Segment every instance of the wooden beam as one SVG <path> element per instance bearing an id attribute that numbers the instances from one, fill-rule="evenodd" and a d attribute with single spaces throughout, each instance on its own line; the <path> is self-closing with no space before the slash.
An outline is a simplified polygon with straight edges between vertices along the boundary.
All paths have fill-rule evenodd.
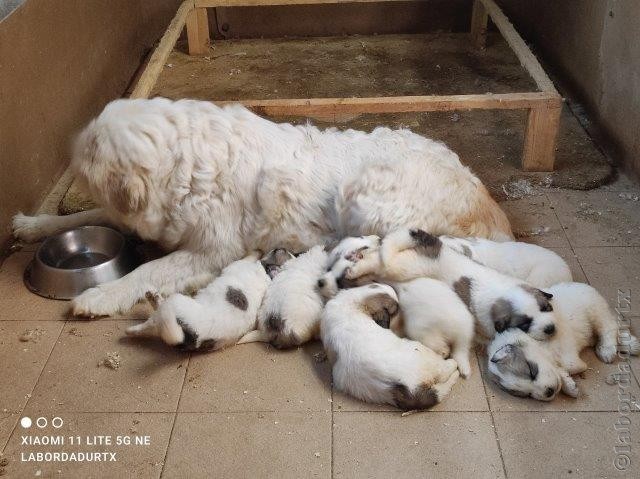
<path id="1" fill-rule="evenodd" d="M 474 0 L 472 11 L 471 26 L 470 30 L 472 43 L 478 48 L 483 49 L 486 47 L 487 30 L 489 17 L 486 9 L 480 0 Z"/>
<path id="2" fill-rule="evenodd" d="M 166 61 L 182 31 L 189 13 L 193 8 L 193 0 L 185 0 L 179 8 L 152 55 L 145 69 L 130 96 L 130 98 L 147 98 L 151 92 L 166 62 Z"/>
<path id="3" fill-rule="evenodd" d="M 516 55 L 525 69 L 534 80 L 541 91 L 552 92 L 558 93 L 553 84 L 535 56 L 520 36 L 506 16 L 493 0 L 480 0 L 493 22 Z"/>
<path id="4" fill-rule="evenodd" d="M 526 171 L 553 171 L 554 167 L 556 142 L 559 129 L 562 106 L 562 99 L 539 104 L 530 110 L 525 135 L 523 154 L 523 169 Z"/>
<path id="5" fill-rule="evenodd" d="M 255 6 L 293 5 L 308 5 L 331 4 L 367 3 L 396 2 L 409 1 L 407 0 L 195 0 L 195 7 L 232 7 Z"/>
<path id="6" fill-rule="evenodd" d="M 235 103 L 240 103 L 260 114 L 276 116 L 285 116 L 290 115 L 331 117 L 333 115 L 348 115 L 368 113 L 394 113 L 465 110 L 478 109 L 523 109 L 542 108 L 548 103 L 555 104 L 557 96 L 542 91 L 533 93 L 485 94 L 473 95 L 377 97 L 365 98 L 326 98 L 304 99 L 249 100 L 227 101 L 212 101 L 219 105 Z"/>
<path id="7" fill-rule="evenodd" d="M 210 38 L 209 31 L 208 17 L 206 8 L 196 7 L 189 12 L 186 22 L 188 42 L 189 55 L 204 55 L 208 50 L 208 46 Z"/>

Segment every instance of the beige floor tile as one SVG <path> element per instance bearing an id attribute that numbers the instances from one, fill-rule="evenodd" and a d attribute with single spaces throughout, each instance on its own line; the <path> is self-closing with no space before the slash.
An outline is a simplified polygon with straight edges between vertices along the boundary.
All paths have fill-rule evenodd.
<path id="1" fill-rule="evenodd" d="M 57 414 L 64 422 L 58 430 L 52 427 L 50 421 L 55 416 L 45 415 L 50 422 L 46 428 L 38 430 L 33 425 L 28 431 L 30 436 L 62 436 L 65 440 L 63 445 L 22 445 L 22 438 L 27 431 L 18 425 L 5 450 L 5 456 L 9 461 L 6 470 L 9 477 L 37 477 L 112 478 L 119 477 L 156 478 L 160 477 L 175 413 L 157 414 L 125 413 L 61 413 Z M 104 462 L 63 462 L 59 461 L 41 462 L 28 461 L 30 454 L 39 452 L 92 453 L 104 452 L 116 454 L 116 462 L 108 460 Z M 110 436 L 111 445 L 97 445 L 94 436 Z M 117 445 L 117 436 L 128 437 L 132 444 L 128 445 Z M 81 445 L 72 445 L 69 436 L 80 436 Z M 135 445 L 136 437 L 140 441 L 148 441 L 148 445 L 141 444 Z M 108 453 L 105 458 L 110 459 Z"/>
<path id="2" fill-rule="evenodd" d="M 2 378 L 0 400 L 0 410 L 7 410 L 11 412 L 20 412 L 26 403 L 29 396 L 32 392 L 59 335 L 65 322 L 37 321 L 0 321 L 0 373 Z"/>
<path id="3" fill-rule="evenodd" d="M 612 308 L 620 307 L 634 314 L 640 314 L 640 247 L 613 247 L 607 248 L 601 247 L 599 248 L 575 248 L 576 253 L 591 285 L 595 287 L 609 302 Z M 625 291 L 630 292 L 630 304 L 625 299 L 626 295 Z M 635 333 L 640 333 L 637 329 Z"/>
<path id="4" fill-rule="evenodd" d="M 456 384 L 447 398 L 431 410 L 435 411 L 488 411 L 488 405 L 485 394 L 481 376 L 479 370 L 477 359 L 474 354 L 471 362 L 472 368 L 472 375 L 466 380 L 461 378 Z M 389 405 L 380 405 L 365 403 L 340 392 L 334 389 L 333 398 L 333 407 L 334 411 L 397 411 L 397 409 Z"/>
<path id="5" fill-rule="evenodd" d="M 255 413 L 179 413 L 176 420 L 162 478 L 226 478 L 328 478 L 331 474 L 331 413 L 321 412 L 291 412 Z"/>
<path id="6" fill-rule="evenodd" d="M 7 258 L 0 268 L 0 320 L 36 320 L 40 321 L 65 319 L 69 304 L 67 301 L 60 301 L 43 298 L 30 292 L 23 283 L 23 272 L 33 257 L 33 252 L 18 252 Z"/>
<path id="7" fill-rule="evenodd" d="M 92 412 L 171 412 L 176 410 L 179 397 L 185 374 L 188 355 L 169 347 L 158 341 L 135 341 L 124 336 L 124 330 L 131 322 L 101 320 L 91 322 L 75 321 L 66 324 L 27 406 L 26 411 L 45 412 L 49 411 Z M 118 353 L 120 360 L 120 368 L 114 369 L 100 364 L 110 353 Z"/>
<path id="8" fill-rule="evenodd" d="M 538 479 L 543 477 L 564 478 L 574 478 L 578 477 L 593 478 L 640 477 L 640 460 L 637 424 L 630 427 L 630 434 L 633 442 L 629 456 L 631 464 L 626 471 L 619 471 L 614 466 L 615 453 L 614 448 L 618 444 L 618 432 L 614 427 L 619 418 L 618 413 L 495 413 L 494 418 L 508 477 Z M 619 464 L 624 464 L 624 459 L 619 459 Z"/>
<path id="9" fill-rule="evenodd" d="M 323 350 L 320 342 L 314 342 L 303 347 L 289 350 L 278 350 L 266 345 L 256 343 L 233 347 L 222 351 L 205 354 L 194 354 L 191 359 L 179 408 L 183 412 L 272 411 L 326 411 L 331 409 L 330 370 L 328 361 L 317 362 L 313 355 Z"/>
<path id="10" fill-rule="evenodd" d="M 2 451 L 12 432 L 17 422 L 20 417 L 18 414 L 12 414 L 7 411 L 3 411 L 5 412 L 0 412 L 0 451 Z"/>
<path id="11" fill-rule="evenodd" d="M 573 247 L 616 246 L 640 246 L 640 201 L 626 198 L 624 193 L 597 191 L 580 191 L 563 190 L 548 193 L 560 221 L 566 232 L 567 236 Z"/>
<path id="12" fill-rule="evenodd" d="M 540 245 L 545 247 L 570 248 L 568 241 L 546 195 L 542 195 L 507 201 L 500 204 L 510 220 L 513 232 L 517 240 Z"/>
<path id="13" fill-rule="evenodd" d="M 334 477 L 339 478 L 373 477 L 410 478 L 422 477 L 437 478 L 461 477 L 490 478 L 504 477 L 503 470 L 490 413 L 444 412 L 427 412 L 404 417 L 397 413 L 377 412 L 341 412 L 334 414 Z"/>
<path id="14" fill-rule="evenodd" d="M 607 364 L 600 362 L 591 350 L 585 350 L 581 356 L 587 363 L 590 369 L 574 378 L 581 392 L 581 396 L 575 399 L 560 393 L 553 401 L 547 402 L 513 396 L 504 391 L 495 383 L 488 378 L 486 372 L 486 357 L 481 356 L 481 366 L 483 370 L 489 403 L 492 411 L 617 411 L 621 400 L 618 396 L 619 388 L 614 382 L 613 374 L 620 374 L 619 363 Z M 628 387 L 624 387 L 624 392 L 630 392 L 634 396 L 640 399 L 640 389 L 632 376 L 627 375 Z M 630 404 L 634 412 L 640 412 L 639 403 L 634 400 Z"/>
<path id="15" fill-rule="evenodd" d="M 579 282 L 587 283 L 588 281 L 579 262 L 577 255 L 569 248 L 548 248 L 556 253 L 566 261 L 570 268 L 574 281 Z"/>

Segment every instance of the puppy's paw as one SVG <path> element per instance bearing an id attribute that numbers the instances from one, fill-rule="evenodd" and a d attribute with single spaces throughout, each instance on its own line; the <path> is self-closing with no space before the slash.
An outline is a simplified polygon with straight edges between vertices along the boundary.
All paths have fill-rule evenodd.
<path id="1" fill-rule="evenodd" d="M 458 370 L 460 374 L 461 377 L 465 379 L 469 378 L 471 375 L 471 366 L 469 362 L 468 361 L 464 361 L 458 360 Z"/>
<path id="2" fill-rule="evenodd" d="M 47 232 L 44 226 L 52 217 L 51 215 L 27 216 L 20 212 L 12 218 L 12 230 L 15 238 L 29 243 L 36 242 L 47 236 Z"/>
<path id="3" fill-rule="evenodd" d="M 595 351 L 599 359 L 605 363 L 611 363 L 615 358 L 617 353 L 617 349 L 615 345 L 608 345 L 598 344 Z"/>
<path id="4" fill-rule="evenodd" d="M 119 312 L 121 308 L 116 299 L 117 295 L 112 294 L 108 289 L 103 286 L 100 286 L 88 289 L 72 300 L 71 305 L 71 311 L 74 316 L 93 318 L 101 316 L 108 316 L 113 315 Z"/>
<path id="5" fill-rule="evenodd" d="M 562 378 L 562 392 L 567 395 L 574 398 L 578 398 L 580 394 L 579 388 L 575 382 L 572 377 L 567 375 Z"/>

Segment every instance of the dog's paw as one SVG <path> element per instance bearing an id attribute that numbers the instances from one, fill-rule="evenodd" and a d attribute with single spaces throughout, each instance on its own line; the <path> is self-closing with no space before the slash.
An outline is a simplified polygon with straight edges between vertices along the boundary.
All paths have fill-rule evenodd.
<path id="1" fill-rule="evenodd" d="M 469 363 L 470 362 L 466 362 L 458 360 L 458 370 L 460 374 L 461 377 L 465 379 L 469 378 L 471 375 L 471 367 Z"/>
<path id="2" fill-rule="evenodd" d="M 615 345 L 608 345 L 598 344 L 595 351 L 599 359 L 605 363 L 611 363 L 615 358 L 617 353 L 617 349 Z"/>
<path id="3" fill-rule="evenodd" d="M 109 293 L 108 289 L 100 286 L 88 289 L 72 300 L 71 305 L 71 311 L 74 316 L 87 317 L 92 318 L 102 316 L 109 316 L 118 313 L 121 309 L 117 303 L 114 295 Z"/>
<path id="4" fill-rule="evenodd" d="M 29 243 L 38 241 L 47 236 L 47 233 L 43 226 L 49 219 L 52 215 L 27 216 L 20 212 L 15 215 L 12 220 L 12 230 L 15 238 Z"/>
<path id="5" fill-rule="evenodd" d="M 562 392 L 570 397 L 577 398 L 580 394 L 579 388 L 575 382 L 572 377 L 568 375 L 562 378 Z"/>

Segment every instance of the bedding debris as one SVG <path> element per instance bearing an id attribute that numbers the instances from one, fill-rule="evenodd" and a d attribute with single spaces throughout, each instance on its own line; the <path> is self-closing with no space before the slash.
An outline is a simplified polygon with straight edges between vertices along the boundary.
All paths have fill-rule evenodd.
<path id="1" fill-rule="evenodd" d="M 45 332 L 45 330 L 40 328 L 36 328 L 34 329 L 28 329 L 23 332 L 19 337 L 19 341 L 24 342 L 32 342 L 37 343 Z"/>
<path id="2" fill-rule="evenodd" d="M 98 367 L 103 366 L 115 370 L 119 369 L 121 365 L 121 359 L 118 352 L 109 352 L 106 356 L 102 361 L 98 363 Z"/>

